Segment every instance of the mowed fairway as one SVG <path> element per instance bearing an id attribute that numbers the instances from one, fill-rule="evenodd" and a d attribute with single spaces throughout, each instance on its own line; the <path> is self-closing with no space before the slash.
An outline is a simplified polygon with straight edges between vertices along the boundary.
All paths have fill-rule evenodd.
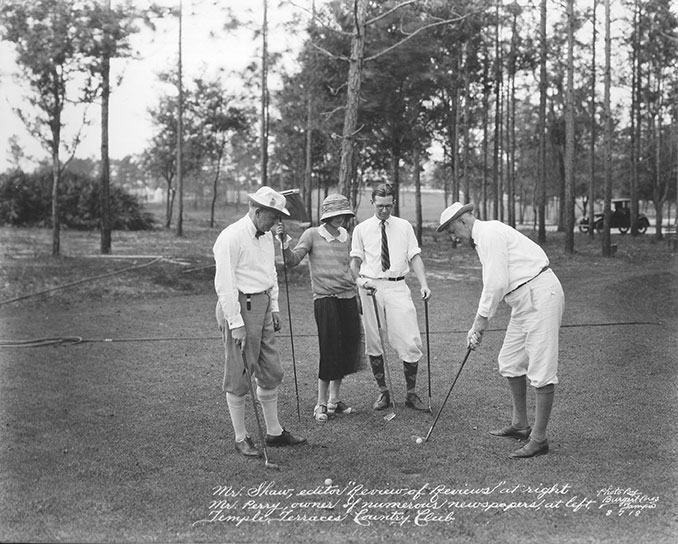
<path id="1" fill-rule="evenodd" d="M 358 411 L 318 425 L 311 417 L 316 395 L 317 343 L 307 269 L 303 266 L 289 272 L 290 324 L 283 275 L 279 270 L 281 313 L 284 325 L 278 343 L 287 374 L 279 396 L 283 426 L 308 438 L 308 444 L 292 449 L 269 449 L 270 460 L 282 466 L 279 472 L 265 470 L 263 462 L 237 456 L 222 388 L 223 350 L 214 319 L 211 246 L 219 231 L 189 220 L 184 240 L 163 231 L 152 234 L 116 233 L 113 250 L 118 254 L 167 256 L 173 259 L 0 306 L 0 538 L 4 542 L 378 542 L 536 543 L 541 542 L 672 543 L 678 539 L 678 353 L 678 255 L 650 239 L 613 235 L 618 250 L 615 259 L 600 258 L 599 242 L 576 236 L 577 255 L 564 255 L 562 235 L 551 234 L 545 248 L 565 289 L 566 307 L 561 336 L 561 369 L 549 434 L 551 453 L 534 459 L 515 461 L 506 456 L 520 443 L 490 436 L 487 431 L 507 423 L 511 407 L 506 385 L 495 369 L 508 313 L 503 305 L 478 351 L 470 356 L 429 442 L 417 446 L 412 437 L 426 434 L 435 416 L 405 409 L 403 368 L 392 352 L 388 353 L 398 406 L 397 417 L 388 423 L 370 408 L 378 393 L 368 367 L 345 380 L 343 400 Z M 422 251 L 434 297 L 430 303 L 431 378 L 434 413 L 443 401 L 465 352 L 465 339 L 481 289 L 480 268 L 475 253 L 427 230 Z M 49 259 L 49 231 L 0 229 L 3 300 L 150 262 L 152 257 L 123 260 L 88 257 L 97 253 L 98 234 L 64 233 L 65 258 Z M 8 346 L 8 341 L 79 336 L 81 343 L 28 347 Z M 293 332 L 302 421 L 297 419 L 290 327 Z M 424 342 L 424 311 L 415 277 L 408 277 L 417 305 Z M 419 363 L 419 394 L 428 402 L 426 358 Z M 248 399 L 248 430 L 258 443 L 256 422 Z M 534 396 L 530 391 L 528 410 L 533 414 Z"/>

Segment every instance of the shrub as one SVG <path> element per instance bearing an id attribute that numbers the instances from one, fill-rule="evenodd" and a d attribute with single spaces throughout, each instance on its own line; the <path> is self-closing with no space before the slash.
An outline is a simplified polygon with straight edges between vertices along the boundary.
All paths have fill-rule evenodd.
<path id="1" fill-rule="evenodd" d="M 18 226 L 39 226 L 43 227 L 49 225 L 51 212 L 51 181 L 45 186 L 45 176 L 29 175 L 20 170 L 15 170 L 5 174 L 0 175 L 0 224 Z"/>
<path id="2" fill-rule="evenodd" d="M 51 225 L 51 196 L 52 184 L 51 173 L 44 169 L 30 174 L 17 170 L 0 175 L 0 224 L 16 226 L 36 226 L 43 227 Z M 64 227 L 82 230 L 92 230 L 100 228 L 99 184 L 97 180 L 82 174 L 75 174 L 67 171 L 63 174 L 59 189 L 59 214 L 61 223 Z M 113 230 L 148 230 L 154 227 L 152 214 L 145 212 L 142 205 L 135 196 L 116 186 L 110 186 L 111 224 Z"/>

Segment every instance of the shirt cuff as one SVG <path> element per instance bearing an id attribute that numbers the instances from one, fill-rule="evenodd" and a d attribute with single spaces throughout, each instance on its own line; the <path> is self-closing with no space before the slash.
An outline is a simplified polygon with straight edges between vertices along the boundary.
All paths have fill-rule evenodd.
<path id="1" fill-rule="evenodd" d="M 229 325 L 229 329 L 231 330 L 244 326 L 244 322 L 241 315 L 237 313 L 237 315 L 227 318 L 228 323 Z"/>

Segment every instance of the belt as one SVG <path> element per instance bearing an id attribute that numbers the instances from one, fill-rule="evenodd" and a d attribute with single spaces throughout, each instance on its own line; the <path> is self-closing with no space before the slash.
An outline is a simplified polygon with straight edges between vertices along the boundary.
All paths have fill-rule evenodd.
<path id="1" fill-rule="evenodd" d="M 361 275 L 361 277 L 373 280 L 379 280 L 390 281 L 394 282 L 401 281 L 405 279 L 405 276 L 394 277 L 374 278 L 367 276 Z"/>
<path id="2" fill-rule="evenodd" d="M 506 294 L 509 295 L 516 291 L 527 284 L 535 279 L 544 272 L 550 268 L 550 266 L 546 265 L 534 276 L 528 280 L 519 285 L 508 293 Z"/>
<path id="3" fill-rule="evenodd" d="M 255 293 L 241 293 L 242 296 L 246 297 L 246 307 L 248 311 L 251 310 L 251 301 L 252 297 L 261 295 L 265 295 L 269 296 L 269 290 L 264 291 Z"/>

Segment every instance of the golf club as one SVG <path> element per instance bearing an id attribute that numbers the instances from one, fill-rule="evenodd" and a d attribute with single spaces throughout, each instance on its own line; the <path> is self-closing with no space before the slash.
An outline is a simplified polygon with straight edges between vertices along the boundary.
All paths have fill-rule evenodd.
<path id="1" fill-rule="evenodd" d="M 431 435 L 434 428 L 438 421 L 454 387 L 465 364 L 473 348 L 469 347 L 454 380 L 448 391 L 446 396 L 439 410 L 437 415 L 432 424 L 426 436 L 425 437 L 413 436 L 414 441 L 419 444 L 428 441 Z"/>
<path id="2" fill-rule="evenodd" d="M 257 424 L 266 468 L 272 470 L 279 470 L 280 466 L 269 461 L 263 429 L 257 407 L 257 400 L 256 400 L 253 386 L 251 376 L 244 349 L 240 349 L 243 362 L 244 372 L 246 375 L 256 420 Z"/>
<path id="3" fill-rule="evenodd" d="M 428 387 L 428 411 L 432 413 L 431 374 L 430 346 L 429 325 L 429 321 L 428 300 L 424 298 L 425 317 L 425 321 L 427 353 L 427 365 Z"/>
<path id="4" fill-rule="evenodd" d="M 298 421 L 301 421 L 300 410 L 299 393 L 297 375 L 294 341 L 291 313 L 288 282 L 287 265 L 285 258 L 285 253 L 283 249 L 281 250 L 283 261 L 283 265 L 285 285 L 286 298 L 288 318 L 290 333 L 291 350 L 293 367 L 294 383 L 295 387 L 296 403 L 298 417 Z M 281 243 L 284 244 L 284 236 L 282 233 L 280 236 Z"/>
<path id="5" fill-rule="evenodd" d="M 373 305 L 378 327 L 380 344 L 382 351 L 382 355 L 385 373 L 388 384 L 390 401 L 392 405 L 392 411 L 384 416 L 384 420 L 390 421 L 396 417 L 395 409 L 396 405 L 389 367 L 387 361 L 385 346 L 381 324 L 376 297 L 376 288 L 368 292 L 368 295 L 372 297 L 373 301 Z"/>

